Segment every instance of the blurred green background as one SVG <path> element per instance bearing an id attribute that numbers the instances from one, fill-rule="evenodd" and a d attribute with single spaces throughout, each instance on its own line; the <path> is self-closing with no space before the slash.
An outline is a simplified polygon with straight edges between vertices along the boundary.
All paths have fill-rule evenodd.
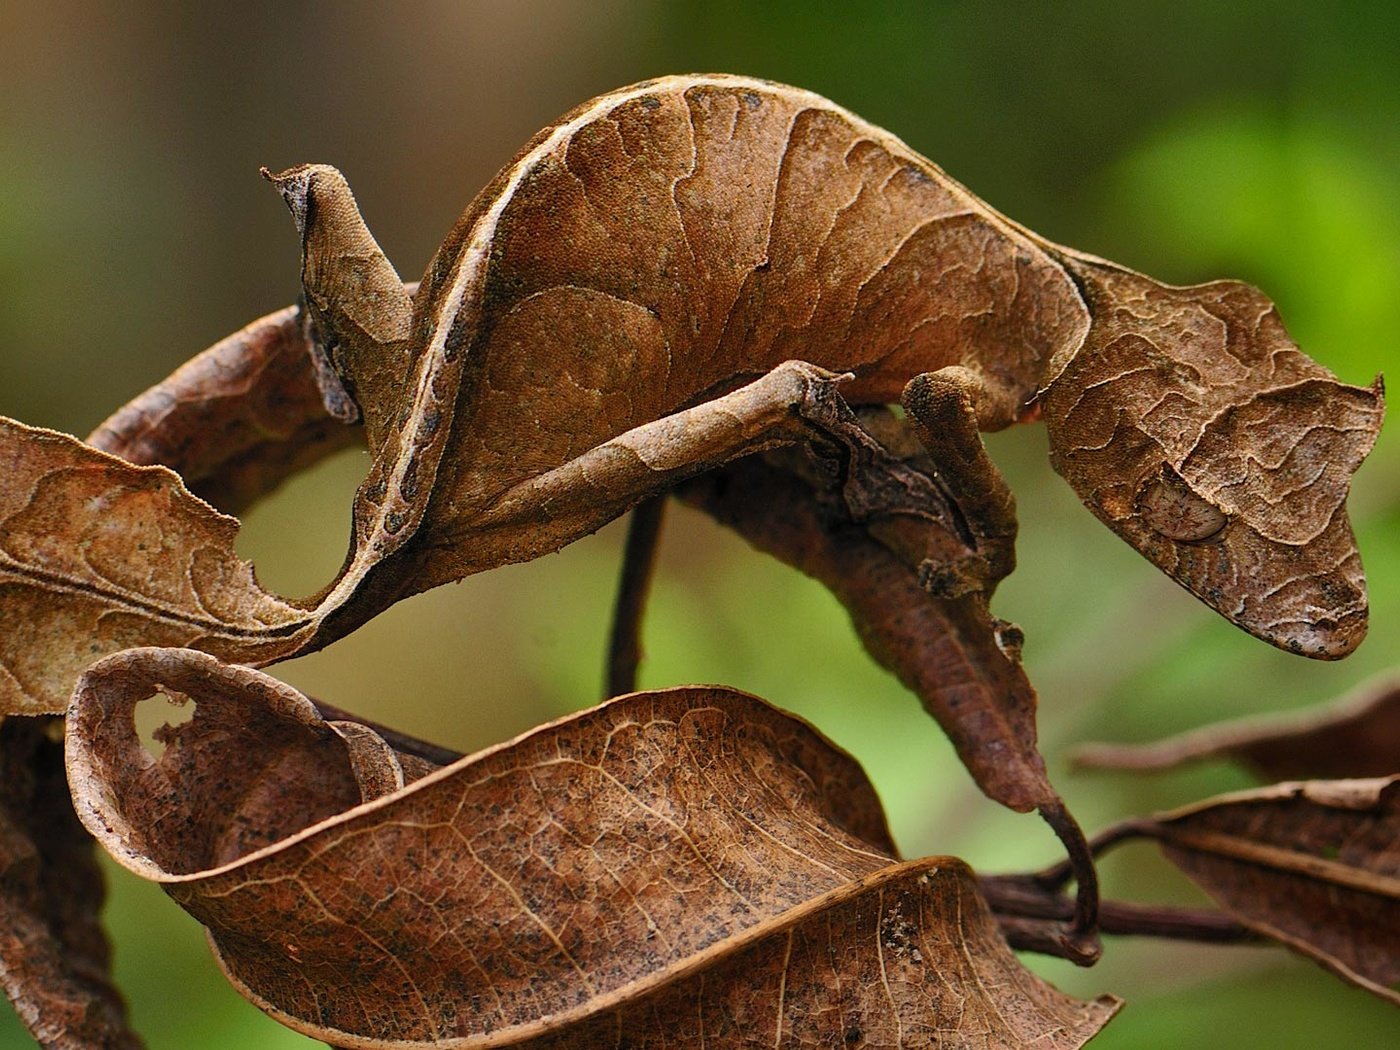
<path id="1" fill-rule="evenodd" d="M 295 298 L 299 260 L 291 222 L 256 168 L 328 160 L 347 172 L 373 230 L 405 276 L 416 275 L 463 205 L 538 127 L 593 94 L 659 73 L 738 71 L 811 87 L 894 131 L 1002 211 L 1049 237 L 1181 283 L 1238 275 L 1266 288 L 1302 346 L 1348 381 L 1362 383 L 1400 358 L 1400 31 L 1393 3 L 909 4 L 550 2 L 141 4 L 7 1 L 0 20 L 0 413 L 79 434 L 218 337 Z M 1219 621 L 1093 522 L 1046 466 L 1043 433 L 1030 427 L 990 439 L 1021 500 L 1020 568 L 998 594 L 995 611 L 1026 628 L 1026 665 L 1042 696 L 1041 738 L 1067 799 L 1087 827 L 1249 783 L 1219 764 L 1146 780 L 1068 772 L 1057 757 L 1083 738 L 1149 739 L 1223 717 L 1314 704 L 1393 664 L 1400 628 L 1400 442 L 1392 425 L 1356 481 L 1352 506 L 1373 588 L 1372 638 L 1345 664 L 1314 664 L 1275 652 Z M 861 759 L 881 790 L 905 854 L 957 853 L 982 870 L 1022 869 L 1055 859 L 1057 849 L 1034 817 L 1016 817 L 982 798 L 919 707 L 862 654 L 840 609 L 818 588 L 690 513 L 671 517 L 648 627 L 644 685 L 720 681 L 758 693 L 810 720 Z M 621 533 L 617 524 L 551 558 L 494 572 L 404 603 L 330 650 L 278 669 L 305 691 L 466 751 L 595 701 Z M 1115 991 L 1130 1003 L 1095 1047 L 1393 1047 L 1396 1014 L 1284 952 L 1114 941 L 1094 971 L 1035 960 L 1056 983 L 1079 994 Z M 312 1046 L 268 1020 L 222 984 L 194 923 L 154 889 L 112 868 L 111 919 L 118 975 L 153 1048 Z M 291 596 L 316 590 L 340 565 L 350 496 L 366 464 L 348 453 L 293 483 L 249 517 L 241 545 L 267 585 Z M 1107 891 L 1140 899 L 1193 900 L 1148 846 L 1107 860 Z M 29 1045 L 16 1019 L 0 1015 L 0 1046 Z"/>

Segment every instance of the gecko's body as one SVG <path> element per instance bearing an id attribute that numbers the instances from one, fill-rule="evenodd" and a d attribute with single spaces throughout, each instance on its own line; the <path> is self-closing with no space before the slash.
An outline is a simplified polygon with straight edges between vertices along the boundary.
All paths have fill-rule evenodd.
<path id="1" fill-rule="evenodd" d="M 1343 656 L 1365 633 L 1364 579 L 1343 506 L 1351 473 L 1369 450 L 1380 415 L 1379 390 L 1342 385 L 1290 343 L 1272 306 L 1258 291 L 1232 281 L 1179 289 L 1047 242 L 995 212 L 899 140 L 812 93 L 732 76 L 688 76 L 646 82 L 590 101 L 535 137 L 458 220 L 411 299 L 368 232 L 338 171 L 306 165 L 275 176 L 303 231 L 305 296 L 323 353 L 320 370 L 329 408 L 362 414 L 379 464 L 360 494 L 360 518 L 389 541 L 415 513 L 496 529 L 548 519 L 577 463 L 582 474 L 617 437 L 674 418 L 695 430 L 694 409 L 798 361 L 854 377 L 839 388 L 850 403 L 904 402 L 934 453 L 969 441 L 966 431 L 1006 427 L 1036 404 L 1049 428 L 1054 463 L 1096 515 L 1177 580 L 1249 632 L 1308 656 Z M 950 482 L 955 495 L 973 505 L 1000 481 L 990 469 Z M 693 438 L 697 461 L 724 457 L 723 434 Z M 430 482 L 446 493 L 444 506 L 422 510 L 417 491 Z M 582 519 L 547 539 L 555 545 L 600 523 Z M 538 551 L 522 538 L 520 557 Z"/>

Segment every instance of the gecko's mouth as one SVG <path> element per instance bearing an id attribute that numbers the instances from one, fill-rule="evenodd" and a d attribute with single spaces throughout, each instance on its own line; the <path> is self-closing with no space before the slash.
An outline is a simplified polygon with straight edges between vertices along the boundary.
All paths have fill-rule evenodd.
<path id="1" fill-rule="evenodd" d="M 1334 660 L 1347 656 L 1359 645 L 1367 633 L 1368 615 L 1364 605 L 1360 610 L 1351 612 L 1335 619 L 1321 619 L 1311 622 L 1276 624 L 1257 628 L 1247 623 L 1239 624 L 1250 633 L 1285 651 L 1322 660 Z"/>

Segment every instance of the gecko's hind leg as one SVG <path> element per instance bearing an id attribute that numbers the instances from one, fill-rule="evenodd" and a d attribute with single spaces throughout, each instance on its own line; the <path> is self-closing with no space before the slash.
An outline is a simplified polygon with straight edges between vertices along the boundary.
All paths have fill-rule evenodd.
<path id="1" fill-rule="evenodd" d="M 835 391 L 831 376 L 799 362 L 789 362 L 749 387 L 695 409 L 694 423 L 735 413 L 774 428 L 772 437 L 796 423 L 804 428 L 806 456 L 794 449 L 788 459 L 811 480 L 834 522 L 866 523 L 889 547 L 915 565 L 947 574 L 947 567 L 975 563 L 982 568 L 979 580 L 987 575 L 975 538 L 965 528 L 961 509 L 950 504 L 948 493 L 935 482 L 929 459 L 915 434 L 884 408 L 865 408 L 858 416 Z M 629 529 L 610 638 L 605 689 L 610 697 L 634 689 L 640 654 L 640 626 L 658 540 L 664 496 L 655 496 L 635 507 Z M 660 420 L 638 445 L 655 451 L 674 440 L 674 420 Z M 737 454 L 699 440 L 693 450 L 716 463 Z M 938 525 L 932 532 L 918 522 L 924 520 Z M 775 405 L 786 418 L 770 417 Z"/>
<path id="2" fill-rule="evenodd" d="M 518 483 L 460 521 L 445 539 L 469 571 L 534 558 L 590 533 L 640 503 L 686 479 L 751 453 L 797 443 L 812 443 L 823 448 L 823 459 L 847 466 L 866 458 L 878 463 L 890 460 L 863 428 L 836 388 L 844 377 L 800 361 L 788 361 L 746 385 L 714 399 L 633 428 L 599 444 L 558 467 Z M 921 481 L 934 503 L 942 498 L 930 481 Z M 461 562 L 453 570 L 460 576 Z"/>

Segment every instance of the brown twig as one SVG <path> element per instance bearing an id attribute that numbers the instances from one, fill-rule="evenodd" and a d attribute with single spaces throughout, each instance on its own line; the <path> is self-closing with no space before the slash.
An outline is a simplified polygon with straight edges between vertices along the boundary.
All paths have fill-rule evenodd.
<path id="1" fill-rule="evenodd" d="M 1073 916 L 1076 905 L 1069 898 L 1041 886 L 1038 875 L 1012 875 L 1008 876 L 984 876 L 979 879 L 981 889 L 1013 947 L 1061 956 L 1065 953 L 1059 947 L 1058 925 Z M 1222 912 L 1213 909 L 1139 904 L 1104 899 L 1099 905 L 1099 929 L 1105 934 L 1129 936 L 1151 936 L 1208 943 L 1232 943 L 1257 940 L 1257 935 Z M 1056 923 L 1055 927 L 1047 929 L 1046 920 Z"/>
<path id="2" fill-rule="evenodd" d="M 629 524 L 608 649 L 608 659 L 605 677 L 605 698 L 634 691 L 641 655 L 641 622 L 654 569 L 656 553 L 667 497 L 663 495 L 643 502 L 633 510 Z"/>
<path id="3" fill-rule="evenodd" d="M 1134 817 L 1111 826 L 1088 840 L 1086 848 L 1090 857 L 1096 859 L 1122 841 L 1149 835 L 1151 823 Z M 1074 850 L 1069 850 L 1069 857 L 1029 877 L 1046 890 L 1058 890 L 1073 878 L 1080 878 L 1083 858 L 1076 858 Z M 1061 839 L 1069 848 L 1069 844 L 1062 834 Z"/>

